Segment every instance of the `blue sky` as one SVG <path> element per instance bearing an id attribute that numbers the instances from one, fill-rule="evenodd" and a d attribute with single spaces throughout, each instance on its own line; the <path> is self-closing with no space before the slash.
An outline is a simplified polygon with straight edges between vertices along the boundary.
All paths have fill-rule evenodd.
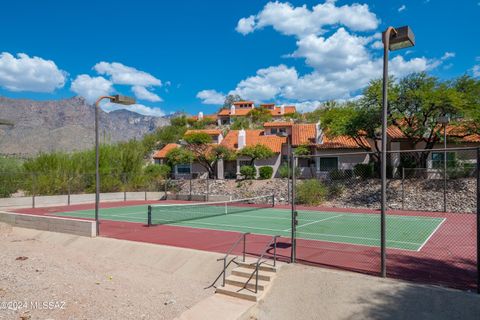
<path id="1" fill-rule="evenodd" d="M 445 80 L 465 73 L 480 77 L 480 45 L 476 38 L 475 26 L 480 16 L 480 0 L 464 0 L 453 2 L 445 0 L 335 1 L 304 1 L 276 2 L 247 0 L 239 1 L 156 1 L 142 0 L 90 1 L 45 1 L 25 0 L 4 2 L 0 15 L 0 53 L 0 95 L 17 98 L 52 99 L 81 95 L 90 100 L 102 93 L 120 93 L 138 96 L 138 104 L 131 109 L 147 114 L 161 114 L 181 110 L 191 113 L 216 111 L 224 95 L 230 92 L 239 93 L 242 97 L 260 102 L 295 103 L 302 110 L 311 110 L 327 99 L 351 99 L 357 97 L 369 79 L 379 77 L 381 72 L 379 34 L 388 25 L 411 25 L 418 43 L 415 47 L 392 54 L 392 73 L 400 77 L 414 71 L 426 71 Z M 109 111 L 116 107 L 106 104 L 104 108 Z"/>

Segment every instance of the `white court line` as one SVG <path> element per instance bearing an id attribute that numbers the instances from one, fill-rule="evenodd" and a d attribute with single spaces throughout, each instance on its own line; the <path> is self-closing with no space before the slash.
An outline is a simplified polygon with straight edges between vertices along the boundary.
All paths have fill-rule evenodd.
<path id="1" fill-rule="evenodd" d="M 303 227 L 309 225 L 324 221 L 329 220 L 343 216 L 341 213 L 340 215 L 336 215 L 331 217 L 326 218 L 317 220 L 314 220 L 310 222 L 302 224 L 302 225 L 297 226 L 297 228 Z M 290 229 L 286 229 L 283 231 L 291 231 L 292 228 L 288 228 Z"/>
<path id="2" fill-rule="evenodd" d="M 336 235 L 332 234 L 314 233 L 304 232 L 300 231 L 299 233 L 307 234 L 312 235 L 318 235 L 330 237 L 335 237 L 348 238 L 365 240 L 378 241 L 380 241 L 380 239 L 375 238 L 371 238 L 354 236 Z M 401 241 L 393 240 L 387 240 L 387 242 L 392 242 L 404 244 L 417 245 L 417 246 L 421 244 L 420 243 L 410 242 Z"/>
<path id="3" fill-rule="evenodd" d="M 428 237 L 421 245 L 418 249 L 417 252 L 421 251 L 421 250 L 431 238 L 438 230 L 442 224 L 446 221 L 446 218 L 444 218 L 437 226 Z"/>

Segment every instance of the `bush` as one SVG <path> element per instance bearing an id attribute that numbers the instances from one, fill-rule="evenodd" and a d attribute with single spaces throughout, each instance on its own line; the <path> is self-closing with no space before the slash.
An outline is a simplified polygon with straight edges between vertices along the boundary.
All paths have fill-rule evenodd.
<path id="1" fill-rule="evenodd" d="M 352 170 L 346 170 L 334 169 L 329 172 L 329 176 L 331 180 L 342 180 L 352 178 L 353 174 Z"/>
<path id="2" fill-rule="evenodd" d="M 296 195 L 296 199 L 297 203 L 307 205 L 318 205 L 324 202 L 328 194 L 328 188 L 320 181 L 315 179 L 311 179 L 305 181 L 298 185 Z"/>
<path id="3" fill-rule="evenodd" d="M 250 166 L 246 165 L 240 168 L 240 172 L 244 179 L 254 179 L 256 176 L 256 170 L 254 166 Z"/>
<path id="4" fill-rule="evenodd" d="M 346 188 L 345 187 L 343 184 L 334 183 L 329 187 L 328 194 L 329 198 L 334 198 L 342 196 L 344 193 Z"/>
<path id="5" fill-rule="evenodd" d="M 364 163 L 359 163 L 354 166 L 354 168 L 353 172 L 356 177 L 367 178 L 373 178 L 374 176 L 374 167 L 373 163 L 363 164 Z"/>
<path id="6" fill-rule="evenodd" d="M 289 172 L 287 164 L 282 164 L 279 168 L 278 173 L 279 171 L 279 176 L 282 178 L 289 178 L 289 175 L 291 178 L 291 174 L 289 174 Z M 295 170 L 295 174 L 297 178 L 299 177 L 301 173 L 301 169 L 297 167 Z M 292 171 L 291 168 L 290 171 Z"/>
<path id="7" fill-rule="evenodd" d="M 259 168 L 259 178 L 264 180 L 267 179 L 271 179 L 273 174 L 273 168 L 269 166 L 264 166 Z"/>

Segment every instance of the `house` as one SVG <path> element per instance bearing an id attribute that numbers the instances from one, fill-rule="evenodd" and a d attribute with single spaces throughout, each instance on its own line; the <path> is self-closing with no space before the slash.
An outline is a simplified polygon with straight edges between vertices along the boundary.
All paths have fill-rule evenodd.
<path id="1" fill-rule="evenodd" d="M 190 178 L 205 177 L 208 175 L 208 171 L 202 166 L 196 162 L 191 163 L 183 164 L 176 164 L 172 170 L 172 174 L 176 179 L 181 178 Z M 211 144 L 216 145 L 220 144 L 223 140 L 223 135 L 221 130 L 217 129 L 199 129 L 197 130 L 186 130 L 184 137 L 190 134 L 199 133 L 205 133 L 211 136 L 212 140 Z M 156 151 L 153 156 L 155 163 L 160 164 L 167 164 L 167 154 L 173 149 L 181 147 L 181 144 L 171 143 L 166 145 L 160 150 Z"/>
<path id="2" fill-rule="evenodd" d="M 255 108 L 255 105 L 253 101 L 241 101 L 237 102 L 234 102 L 230 108 L 231 109 L 222 109 L 218 112 L 217 117 L 217 123 L 219 126 L 224 125 L 228 125 L 234 122 L 236 118 L 241 117 L 246 117 L 249 113 L 249 112 Z M 285 105 L 277 106 L 272 103 L 268 104 L 261 104 L 260 107 L 269 110 L 271 114 L 274 119 L 281 119 L 288 115 L 294 114 L 296 111 L 296 106 L 283 106 Z"/>
<path id="3" fill-rule="evenodd" d="M 325 135 L 319 123 L 315 124 L 293 124 L 292 129 L 291 142 L 293 150 L 301 146 L 309 148 L 311 157 L 299 158 L 297 165 L 300 170 L 300 178 L 321 177 L 325 177 L 333 170 L 353 170 L 355 166 L 360 163 L 369 163 L 369 154 L 359 154 L 362 150 L 360 146 L 351 138 L 346 136 L 329 137 Z M 362 142 L 368 143 L 366 140 Z"/>
<path id="4" fill-rule="evenodd" d="M 285 147 L 287 141 L 287 137 L 283 137 L 265 134 L 264 130 L 258 129 L 260 130 L 230 130 L 221 144 L 222 145 L 234 151 L 239 151 L 248 146 L 253 146 L 259 144 L 269 147 L 274 153 L 273 157 L 266 159 L 256 160 L 253 165 L 257 168 L 257 174 L 258 172 L 258 168 L 264 166 L 271 166 L 273 169 L 273 175 L 276 175 L 282 159 L 282 154 L 286 152 Z M 250 159 L 243 157 L 237 157 L 237 159 L 232 161 L 219 161 L 218 168 L 218 179 L 229 178 L 235 178 L 240 176 L 240 170 L 241 166 L 250 164 Z"/>

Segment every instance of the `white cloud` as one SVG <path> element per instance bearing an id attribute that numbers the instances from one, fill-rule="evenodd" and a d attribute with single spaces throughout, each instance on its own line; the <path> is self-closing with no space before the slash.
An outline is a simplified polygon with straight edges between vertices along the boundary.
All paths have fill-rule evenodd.
<path id="1" fill-rule="evenodd" d="M 325 26 L 342 25 L 352 30 L 359 31 L 366 31 L 376 29 L 379 23 L 379 19 L 369 9 L 368 5 L 355 3 L 351 5 L 346 5 L 337 7 L 335 4 L 336 0 L 327 0 L 325 3 L 314 6 L 311 10 L 305 5 L 296 8 L 289 3 L 284 3 L 276 1 L 267 3 L 263 9 L 256 15 L 240 19 L 235 30 L 243 34 L 247 34 L 270 25 L 276 30 L 286 35 L 294 35 L 299 37 L 311 34 L 323 34 Z"/>
<path id="2" fill-rule="evenodd" d="M 214 105 L 223 104 L 225 100 L 225 95 L 222 93 L 218 92 L 215 90 L 203 90 L 199 92 L 198 92 L 196 96 L 199 99 L 201 99 L 203 104 L 212 104 Z"/>
<path id="3" fill-rule="evenodd" d="M 150 74 L 122 64 L 117 62 L 107 63 L 109 62 L 100 62 L 95 65 L 94 68 L 100 75 L 107 75 L 111 77 L 111 81 L 115 84 L 126 85 L 141 86 L 145 87 L 156 86 L 161 86 L 162 82 Z"/>
<path id="4" fill-rule="evenodd" d="M 145 87 L 141 86 L 133 86 L 132 89 L 133 92 L 138 99 L 144 100 L 152 102 L 160 102 L 164 100 L 161 97 L 154 93 L 146 89 Z"/>
<path id="5" fill-rule="evenodd" d="M 381 33 L 377 30 L 379 21 L 366 5 L 356 4 L 337 7 L 334 0 L 327 1 L 310 9 L 306 6 L 295 7 L 288 3 L 270 2 L 257 14 L 240 20 L 236 30 L 244 35 L 267 26 L 271 26 L 280 33 L 296 37 L 297 49 L 286 57 L 304 59 L 306 66 L 312 70 L 302 75 L 293 67 L 282 64 L 259 69 L 256 74 L 240 81 L 230 93 L 238 94 L 244 98 L 260 102 L 276 100 L 294 102 L 299 105 L 299 110 L 312 110 L 320 101 L 331 100 L 350 100 L 358 98 L 361 90 L 372 80 L 382 76 L 383 58 L 377 54 L 375 49 L 382 48 Z M 396 53 L 390 60 L 390 74 L 399 78 L 414 72 L 420 72 L 433 69 L 455 56 L 454 52 L 446 52 L 441 58 L 431 59 L 424 57 L 414 57 L 407 59 Z M 353 32 L 362 31 L 361 35 Z M 366 35 L 364 31 L 372 31 Z M 328 34 L 323 32 L 329 30 Z"/>
<path id="6" fill-rule="evenodd" d="M 31 57 L 23 53 L 19 53 L 16 58 L 11 54 L 7 52 L 0 53 L 0 86 L 8 90 L 13 91 L 49 92 L 53 92 L 55 89 L 64 87 L 67 75 L 65 71 L 60 70 L 52 60 L 47 60 L 35 56 Z"/>
<path id="7" fill-rule="evenodd" d="M 398 8 L 398 12 L 401 12 L 405 10 L 406 9 L 406 5 L 402 5 Z"/>
<path id="8" fill-rule="evenodd" d="M 472 70 L 473 72 L 473 76 L 476 77 L 480 77 L 480 65 L 475 65 Z"/>
<path id="9" fill-rule="evenodd" d="M 241 18 L 238 22 L 236 29 L 236 31 L 244 35 L 253 32 L 253 31 L 255 27 L 255 16 L 252 15 L 246 18 Z"/>
<path id="10" fill-rule="evenodd" d="M 369 54 L 365 45 L 371 40 L 367 38 L 355 36 L 350 34 L 343 28 L 339 28 L 333 35 L 327 38 L 310 35 L 304 37 L 297 41 L 298 48 L 291 56 L 305 58 L 308 65 L 324 72 L 329 72 L 352 67 L 369 60 Z"/>
<path id="11" fill-rule="evenodd" d="M 75 92 L 78 95 L 85 98 L 88 103 L 93 103 L 101 96 L 108 95 L 114 92 L 113 85 L 110 81 L 100 76 L 98 77 L 91 77 L 85 74 L 83 74 L 76 77 L 76 79 L 72 82 L 71 87 L 71 91 Z"/>
<path id="12" fill-rule="evenodd" d="M 101 104 L 101 107 L 104 111 L 109 112 L 122 109 L 148 116 L 153 116 L 160 117 L 165 115 L 164 111 L 157 107 L 149 107 L 142 104 L 138 104 L 128 105 L 129 106 L 115 104 L 108 102 Z"/>

